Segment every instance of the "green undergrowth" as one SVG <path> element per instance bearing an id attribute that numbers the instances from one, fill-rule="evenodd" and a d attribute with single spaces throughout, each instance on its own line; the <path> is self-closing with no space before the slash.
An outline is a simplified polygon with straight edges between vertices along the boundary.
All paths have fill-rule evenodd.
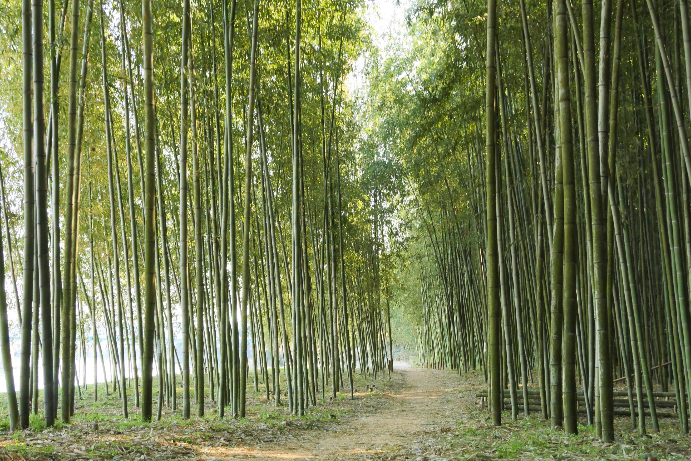
<path id="1" fill-rule="evenodd" d="M 538 407 L 527 417 L 520 412 L 516 421 L 512 421 L 510 411 L 502 412 L 502 426 L 494 427 L 485 402 L 478 399 L 477 394 L 486 390 L 486 385 L 482 371 L 471 371 L 461 374 L 452 392 L 455 396 L 448 408 L 448 419 L 440 424 L 427 428 L 423 425 L 422 431 L 401 447 L 394 448 L 387 460 L 419 459 L 438 460 L 479 460 L 500 459 L 533 460 L 645 460 L 651 457 L 658 460 L 691 460 L 691 436 L 682 433 L 677 418 L 659 418 L 660 432 L 654 434 L 650 418 L 646 419 L 647 435 L 641 436 L 629 417 L 615 417 L 615 442 L 603 443 L 597 437 L 594 426 L 587 425 L 584 417 L 579 418 L 578 435 L 568 435 L 561 429 L 552 428 L 550 421 L 544 419 Z"/>
<path id="2" fill-rule="evenodd" d="M 597 439 L 594 426 L 579 424 L 577 435 L 568 435 L 563 430 L 552 428 L 549 421 L 545 421 L 541 415 L 520 416 L 517 421 L 511 421 L 510 412 L 504 412 L 502 426 L 496 427 L 491 425 L 486 413 L 478 411 L 473 418 L 457 423 L 456 432 L 449 442 L 449 451 L 457 454 L 460 459 L 487 459 L 482 457 L 502 459 L 607 460 L 633 459 L 646 460 L 651 455 L 660 460 L 688 459 L 691 454 L 691 438 L 681 433 L 676 420 L 661 420 L 661 431 L 653 434 L 651 426 L 648 435 L 640 436 L 635 428 L 632 429 L 629 418 L 616 418 L 616 438 L 614 443 L 604 443 Z"/>
<path id="3" fill-rule="evenodd" d="M 5 395 L 0 393 L 0 460 L 5 455 L 38 460 L 62 459 L 66 456 L 87 459 L 102 459 L 119 461 L 133 459 L 196 459 L 201 446 L 240 446 L 247 440 L 277 441 L 294 433 L 309 429 L 327 429 L 349 415 L 362 411 L 362 402 L 387 390 L 390 385 L 386 379 L 374 379 L 370 376 L 364 377 L 358 373 L 354 375 L 355 400 L 351 400 L 346 375 L 343 380 L 345 387 L 332 398 L 331 384 L 327 383 L 324 399 L 320 388 L 317 393 L 316 406 L 308 405 L 303 416 L 299 417 L 290 413 L 283 374 L 281 385 L 282 393 L 280 405 L 276 405 L 272 397 L 267 401 L 265 384 L 260 383 L 258 391 L 254 391 L 252 371 L 249 373 L 245 419 L 233 418 L 231 408 L 225 408 L 225 418 L 218 419 L 218 409 L 207 383 L 205 391 L 205 416 L 199 418 L 194 389 L 192 384 L 190 420 L 182 418 L 182 380 L 177 376 L 177 408 L 174 412 L 167 404 L 162 406 L 161 419 L 157 418 L 158 397 L 158 379 L 154 380 L 153 422 L 141 421 L 140 409 L 135 406 L 133 381 L 127 390 L 129 417 L 125 419 L 122 414 L 122 401 L 109 383 L 109 395 L 103 383 L 98 384 L 98 401 L 94 401 L 94 385 L 82 388 L 75 401 L 75 413 L 68 424 L 57 420 L 55 426 L 47 428 L 43 418 L 43 401 L 39 399 L 40 414 L 32 415 L 30 427 L 23 431 L 10 432 Z"/>

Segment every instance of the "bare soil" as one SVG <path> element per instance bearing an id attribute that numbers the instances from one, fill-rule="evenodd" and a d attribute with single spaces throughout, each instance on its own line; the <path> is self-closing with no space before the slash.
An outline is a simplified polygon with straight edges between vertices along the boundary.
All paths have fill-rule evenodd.
<path id="1" fill-rule="evenodd" d="M 421 449 L 408 450 L 412 445 L 422 445 L 418 438 L 426 433 L 443 434 L 453 430 L 462 407 L 459 403 L 459 377 L 447 371 L 405 367 L 397 370 L 392 376 L 390 389 L 378 395 L 377 404 L 372 406 L 367 414 L 346 419 L 327 433 L 317 432 L 305 435 L 292 441 L 286 441 L 249 448 L 240 453 L 229 453 L 262 459 L 385 459 L 407 451 L 412 456 L 424 453 Z"/>

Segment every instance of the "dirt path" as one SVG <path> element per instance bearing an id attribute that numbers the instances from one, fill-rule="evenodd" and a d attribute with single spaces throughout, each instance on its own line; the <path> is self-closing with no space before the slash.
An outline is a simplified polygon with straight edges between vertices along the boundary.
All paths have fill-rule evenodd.
<path id="1" fill-rule="evenodd" d="M 289 414 L 287 406 L 275 407 L 262 392 L 254 392 L 248 399 L 248 413 L 245 419 L 215 418 L 212 401 L 208 401 L 209 414 L 202 418 L 181 419 L 178 413 L 165 408 L 162 420 L 144 424 L 137 416 L 126 420 L 120 416 L 120 405 L 116 394 L 100 397 L 98 405 L 83 399 L 78 401 L 82 415 L 70 424 L 55 428 L 38 428 L 15 434 L 0 431 L 0 459 L 47 461 L 66 459 L 71 461 L 101 459 L 111 461 L 149 460 L 166 461 L 215 461 L 237 459 L 317 459 L 340 460 L 444 459 L 461 417 L 472 415 L 475 405 L 474 378 L 465 376 L 461 378 L 455 372 L 413 368 L 402 362 L 389 377 L 355 376 L 355 399 L 349 400 L 346 393 L 339 393 L 336 400 L 331 400 L 327 395 L 301 419 Z"/>
<path id="2" fill-rule="evenodd" d="M 346 399 L 343 393 L 333 402 L 328 399 L 309 409 L 305 417 L 298 418 L 291 415 L 284 404 L 277 408 L 260 393 L 252 393 L 247 418 L 218 420 L 211 409 L 209 417 L 182 420 L 178 414 L 169 412 L 159 421 L 144 423 L 136 417 L 125 420 L 121 417 L 117 393 L 104 397 L 105 405 L 96 408 L 71 424 L 49 429 L 38 428 L 16 433 L 0 432 L 0 460 L 31 461 L 83 460 L 126 461 L 215 461 L 239 459 L 290 460 L 372 460 L 391 461 L 414 460 L 429 461 L 506 459 L 529 460 L 571 459 L 638 460 L 647 458 L 648 453 L 661 460 L 691 459 L 691 437 L 680 433 L 676 418 L 661 419 L 661 432 L 642 437 L 632 430 L 629 418 L 616 418 L 615 425 L 617 440 L 613 443 L 600 442 L 591 426 L 580 426 L 578 437 L 551 428 L 539 412 L 512 421 L 509 413 L 505 411 L 501 427 L 494 427 L 486 409 L 480 406 L 475 394 L 485 388 L 483 374 L 477 370 L 459 376 L 456 372 L 400 367 L 389 379 L 357 376 L 355 382 L 355 400 Z"/>
<path id="3" fill-rule="evenodd" d="M 241 447 L 229 449 L 223 454 L 225 458 L 278 459 L 385 459 L 420 442 L 416 437 L 427 432 L 439 433 L 451 430 L 458 412 L 459 390 L 459 380 L 458 375 L 448 371 L 404 367 L 400 367 L 392 376 L 394 391 L 382 394 L 387 403 L 365 414 L 348 419 L 327 432 L 308 433 L 293 440 L 255 447 Z"/>

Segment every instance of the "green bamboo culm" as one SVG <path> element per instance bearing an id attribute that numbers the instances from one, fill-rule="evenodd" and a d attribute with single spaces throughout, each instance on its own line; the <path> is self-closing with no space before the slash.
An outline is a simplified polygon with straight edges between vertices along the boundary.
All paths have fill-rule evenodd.
<path id="1" fill-rule="evenodd" d="M 69 116 L 68 145 L 67 157 L 68 161 L 66 213 L 66 223 L 72 223 L 74 211 L 72 198 L 74 193 L 76 145 L 77 141 L 77 89 L 78 47 L 79 30 L 77 26 L 79 22 L 79 1 L 74 1 L 72 5 L 72 18 L 73 26 L 71 34 L 69 59 L 70 63 L 69 72 L 69 101 L 68 112 Z M 65 234 L 64 274 L 65 274 L 62 293 L 61 314 L 61 344 L 66 345 L 70 344 L 71 318 L 74 314 L 71 309 L 72 291 L 73 287 L 71 277 L 73 261 L 72 256 L 75 236 L 72 232 L 71 226 L 68 225 Z M 64 347 L 62 354 L 61 382 L 63 383 L 63 390 L 61 396 L 61 418 L 63 422 L 70 422 L 70 393 L 67 385 L 70 381 L 70 372 L 73 360 L 68 347 Z"/>
<path id="2" fill-rule="evenodd" d="M 486 206 L 487 220 L 487 304 L 489 321 L 488 334 L 488 350 L 489 356 L 492 421 L 495 426 L 501 425 L 501 415 L 503 403 L 503 394 L 501 384 L 501 316 L 499 270 L 499 260 L 497 234 L 496 199 L 496 166 L 497 162 L 495 150 L 496 144 L 496 44 L 497 0 L 488 0 L 487 21 L 486 82 L 486 102 L 485 109 L 486 131 L 486 192 L 487 202 Z"/>
<path id="3" fill-rule="evenodd" d="M 596 364 L 595 417 L 596 433 L 605 441 L 610 442 L 614 440 L 614 426 L 611 359 L 609 341 L 609 318 L 607 310 L 607 252 L 606 219 L 601 188 L 600 155 L 598 136 L 598 110 L 596 89 L 593 5 L 591 0 L 582 1 L 584 74 L 585 114 L 586 128 L 591 217 L 593 262 L 592 267 L 592 283 L 594 310 L 596 321 L 596 355 L 599 359 Z M 611 6 L 606 0 L 603 5 L 605 19 Z M 608 78 L 608 73 L 600 72 Z"/>
<path id="4" fill-rule="evenodd" d="M 188 169 L 188 143 L 189 91 L 188 78 L 189 70 L 190 18 L 190 0 L 184 0 L 183 4 L 182 39 L 182 51 L 180 71 L 181 118 L 180 127 L 179 190 L 179 217 L 180 233 L 179 237 L 180 291 L 180 303 L 182 323 L 183 348 L 182 353 L 183 403 L 183 419 L 190 419 L 190 353 L 189 349 L 190 327 L 190 315 L 188 285 L 188 228 L 187 217 L 188 183 L 187 175 Z"/>
<path id="5" fill-rule="evenodd" d="M 5 385 L 7 390 L 8 406 L 10 429 L 13 432 L 18 429 L 19 420 L 19 416 L 12 364 L 12 360 L 7 312 L 7 305 L 6 292 L 3 283 L 0 287 L 0 348 L 2 355 L 2 362 L 5 379 Z M 1 232 L 0 234 L 0 280 L 4 280 L 5 273 L 3 243 Z"/>
<path id="6" fill-rule="evenodd" d="M 563 196 L 563 332 L 561 349 L 563 372 L 563 420 L 565 432 L 571 434 L 577 434 L 576 367 L 576 321 L 577 317 L 576 290 L 578 241 L 576 219 L 576 203 L 575 172 L 572 137 L 571 94 L 569 78 L 568 31 L 568 21 L 565 0 L 555 0 L 555 18 L 556 24 L 555 35 L 557 92 L 559 108 L 559 126 Z M 557 190 L 555 201 L 559 200 L 559 173 L 557 173 Z M 556 249 L 558 239 L 555 231 L 554 245 Z M 553 408 L 553 425 L 556 419 L 554 415 L 558 412 Z M 553 280 L 558 277 L 553 272 Z M 553 297 L 561 294 L 553 292 Z"/>
<path id="7" fill-rule="evenodd" d="M 250 54 L 250 74 L 247 116 L 247 129 L 245 163 L 245 187 L 243 241 L 243 276 L 241 316 L 241 322 L 242 332 L 240 358 L 239 407 L 239 417 L 245 418 L 247 363 L 247 317 L 250 289 L 250 239 L 252 192 L 252 159 L 253 130 L 255 99 L 257 47 L 259 0 L 254 0 L 251 47 Z"/>
<path id="8" fill-rule="evenodd" d="M 152 417 L 153 389 L 152 369 L 153 363 L 155 326 L 156 298 L 155 256 L 156 248 L 154 213 L 156 172 L 155 165 L 155 126 L 153 72 L 153 41 L 151 0 L 142 0 L 142 19 L 145 117 L 145 144 L 146 166 L 144 219 L 145 225 L 144 241 L 145 245 L 145 269 L 144 280 L 145 300 L 144 351 L 142 397 L 142 406 L 141 417 L 143 421 L 151 421 Z"/>

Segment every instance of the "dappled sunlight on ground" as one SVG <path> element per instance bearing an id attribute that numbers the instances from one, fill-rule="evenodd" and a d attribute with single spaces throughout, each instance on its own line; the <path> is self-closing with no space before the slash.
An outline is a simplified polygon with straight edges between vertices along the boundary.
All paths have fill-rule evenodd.
<path id="1" fill-rule="evenodd" d="M 305 452 L 278 449 L 276 450 L 262 449 L 254 447 L 237 447 L 233 448 L 225 447 L 204 447 L 197 450 L 200 454 L 205 456 L 209 459 L 216 459 L 220 457 L 234 457 L 273 459 L 309 459 L 314 457 Z"/>

